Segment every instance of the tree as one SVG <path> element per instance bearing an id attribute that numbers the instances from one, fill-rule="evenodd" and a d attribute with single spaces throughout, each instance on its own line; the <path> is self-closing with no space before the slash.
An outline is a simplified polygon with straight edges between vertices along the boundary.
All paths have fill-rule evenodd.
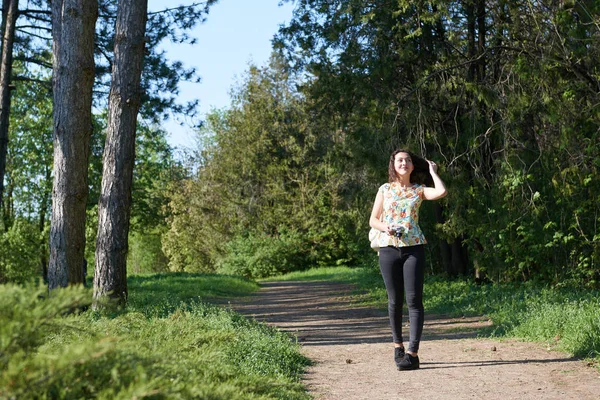
<path id="1" fill-rule="evenodd" d="M 127 282 L 126 261 L 128 246 L 129 223 L 131 203 L 132 180 L 135 157 L 135 136 L 141 96 L 140 89 L 140 81 L 144 55 L 147 8 L 147 0 L 119 0 L 115 33 L 115 53 L 109 102 L 108 128 L 103 160 L 103 173 L 98 215 L 98 231 L 96 249 L 96 265 L 94 277 L 94 298 L 98 307 L 98 299 L 108 296 L 118 299 L 119 303 L 125 304 L 127 300 Z"/>
<path id="2" fill-rule="evenodd" d="M 11 82 L 31 81 L 51 85 L 47 77 L 52 69 L 50 45 L 52 41 L 48 34 L 51 30 L 51 2 L 44 0 L 28 0 L 26 9 L 17 10 L 17 0 L 3 0 L 3 25 L 2 33 L 6 42 L 3 53 L 4 74 L 0 90 L 0 203 L 4 193 L 4 182 L 6 167 L 6 148 L 8 140 L 8 125 L 7 120 L 10 108 L 10 94 Z M 142 114 L 144 118 L 156 122 L 172 113 L 176 115 L 183 112 L 193 114 L 197 103 L 180 104 L 177 100 L 179 81 L 197 79 L 194 69 L 184 69 L 180 62 L 167 60 L 164 52 L 158 48 L 165 38 L 177 43 L 189 42 L 193 43 L 195 39 L 189 37 L 187 33 L 195 24 L 204 20 L 209 8 L 216 0 L 203 1 L 148 13 L 147 46 L 142 83 L 143 89 Z M 99 0 L 100 17 L 96 26 L 95 54 L 96 60 L 95 70 L 94 103 L 96 108 L 105 108 L 113 62 L 114 32 L 114 22 L 116 18 L 116 0 Z M 23 67 L 12 78 L 10 72 L 13 58 L 22 63 Z M 15 25 L 18 17 L 22 23 Z"/>
<path id="3" fill-rule="evenodd" d="M 96 0 L 55 0 L 52 5 L 53 64 L 54 132 L 54 153 L 52 210 L 50 234 L 50 254 L 48 272 L 49 289 L 83 282 L 83 268 L 85 244 L 85 216 L 88 187 L 87 173 L 89 157 L 89 145 L 92 128 L 92 89 L 95 75 L 94 60 L 94 40 L 95 24 L 98 14 L 98 4 Z"/>
<path id="4" fill-rule="evenodd" d="M 357 227 L 362 223 L 355 220 L 355 188 L 361 187 L 361 171 L 343 171 L 336 166 L 343 165 L 347 159 L 339 143 L 343 133 L 335 130 L 311 113 L 312 107 L 296 89 L 296 81 L 287 73 L 280 58 L 273 57 L 269 66 L 259 68 L 251 65 L 242 85 L 234 90 L 230 109 L 209 114 L 204 130 L 199 135 L 203 142 L 197 174 L 172 186 L 170 228 L 164 238 L 163 247 L 170 260 L 171 270 L 215 271 L 259 277 L 275 273 L 306 268 L 311 265 L 351 264 L 360 262 L 361 246 L 365 251 L 368 245 L 362 246 Z"/>
<path id="5" fill-rule="evenodd" d="M 5 198 L 6 203 L 14 205 L 9 209 L 11 213 L 5 216 L 6 226 L 11 227 L 15 220 L 26 219 L 38 228 L 39 239 L 35 245 L 35 252 L 39 254 L 39 263 L 44 279 L 47 279 L 48 258 L 48 220 L 51 208 L 52 182 L 52 92 L 45 84 L 35 81 L 21 82 L 16 88 L 13 97 L 11 108 L 11 139 L 8 149 L 7 165 L 6 174 L 8 191 L 11 197 Z M 16 63 L 16 73 L 22 68 Z"/>
<path id="6" fill-rule="evenodd" d="M 0 205 L 3 201 L 4 181 L 8 140 L 9 114 L 10 107 L 12 63 L 13 61 L 13 47 L 16 22 L 18 15 L 18 0 L 3 1 L 2 23 L 3 31 L 2 50 L 0 58 Z"/>
<path id="7" fill-rule="evenodd" d="M 593 179 L 598 167 L 598 113 L 593 111 L 599 100 L 599 49 L 600 5 L 593 1 L 563 2 L 451 0 L 357 2 L 350 0 L 298 0 L 292 23 L 281 29 L 276 44 L 282 50 L 292 71 L 309 77 L 302 89 L 308 100 L 319 106 L 315 116 L 323 115 L 344 132 L 344 145 L 351 153 L 348 165 L 353 170 L 352 159 L 367 165 L 369 180 L 382 180 L 381 168 L 393 146 L 409 145 L 428 157 L 443 159 L 450 194 L 437 209 L 437 222 L 425 206 L 423 222 L 426 232 L 436 232 L 440 241 L 430 240 L 430 244 L 441 249 L 441 257 L 433 257 L 435 269 L 453 275 L 472 271 L 473 265 L 496 281 L 541 278 L 561 285 L 564 281 L 596 287 L 600 281 L 597 266 L 600 253 L 598 179 Z"/>

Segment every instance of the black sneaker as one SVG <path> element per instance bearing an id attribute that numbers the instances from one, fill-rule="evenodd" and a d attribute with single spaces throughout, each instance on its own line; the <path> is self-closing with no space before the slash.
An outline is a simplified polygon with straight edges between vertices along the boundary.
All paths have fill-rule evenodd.
<path id="1" fill-rule="evenodd" d="M 404 358 L 405 356 L 405 348 L 403 347 L 395 347 L 394 350 L 394 359 L 397 366 L 399 369 L 400 363 Z"/>
<path id="2" fill-rule="evenodd" d="M 419 360 L 418 356 L 413 356 L 407 353 L 406 353 L 404 358 L 398 363 L 397 362 L 398 369 L 403 371 L 406 370 L 415 370 L 419 368 Z"/>

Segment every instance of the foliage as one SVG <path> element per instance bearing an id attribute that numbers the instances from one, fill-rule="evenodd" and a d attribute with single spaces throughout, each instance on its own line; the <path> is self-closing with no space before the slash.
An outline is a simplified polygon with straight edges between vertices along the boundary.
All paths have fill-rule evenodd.
<path id="1" fill-rule="evenodd" d="M 347 264 L 362 258 L 367 244 L 359 239 L 360 212 L 355 209 L 351 188 L 357 186 L 361 176 L 359 171 L 346 172 L 338 168 L 336 137 L 337 132 L 318 131 L 307 111 L 306 102 L 294 89 L 294 80 L 288 76 L 277 58 L 272 58 L 270 66 L 263 68 L 251 67 L 242 85 L 234 91 L 232 109 L 210 113 L 205 129 L 200 132 L 200 144 L 196 173 L 172 188 L 170 230 L 165 236 L 164 249 L 172 270 L 205 271 L 219 270 L 257 276 L 289 270 L 306 268 L 307 264 Z"/>
<path id="2" fill-rule="evenodd" d="M 367 244 L 368 216 L 377 187 L 386 180 L 387 157 L 395 147 L 407 147 L 438 162 L 450 195 L 441 201 L 423 206 L 420 221 L 429 243 L 428 266 L 431 271 L 452 276 L 464 274 L 495 282 L 541 281 L 556 286 L 598 288 L 600 284 L 600 196 L 598 131 L 600 6 L 592 1 L 539 3 L 528 0 L 513 1 L 389 0 L 368 3 L 348 0 L 298 0 L 292 21 L 280 30 L 274 42 L 275 54 L 267 67 L 250 66 L 241 83 L 233 89 L 231 108 L 210 112 L 198 136 L 199 145 L 190 169 L 176 162 L 160 128 L 145 124 L 140 127 L 132 219 L 132 261 L 139 271 L 167 267 L 173 271 L 228 271 L 259 276 L 289 268 L 302 270 L 309 266 L 370 264 L 374 256 Z M 40 233 L 48 214 L 50 179 L 46 174 L 51 159 L 46 140 L 51 128 L 47 91 L 41 84 L 18 84 L 16 92 L 7 186 L 8 197 L 2 209 L 5 230 L 20 216 L 40 222 Z M 150 53 L 144 82 L 161 99 L 147 103 L 160 117 L 173 103 L 178 79 L 194 79 L 194 75 L 177 63 L 169 64 L 157 50 L 162 40 L 193 41 L 185 34 L 213 2 L 205 2 L 192 9 L 181 7 L 151 15 Z M 102 2 L 98 41 L 99 76 L 106 76 L 112 49 L 112 19 L 115 1 Z M 98 199 L 101 144 L 93 144 L 90 171 L 90 210 Z M 48 46 L 19 38 L 23 58 L 48 57 Z M 28 61 L 16 72 L 30 77 L 35 70 Z M 100 141 L 103 120 L 97 119 L 93 141 Z M 45 3 L 36 0 L 32 4 L 45 8 Z"/>
<path id="3" fill-rule="evenodd" d="M 394 147 L 409 146 L 428 157 L 439 159 L 450 193 L 435 213 L 425 210 L 424 229 L 437 254 L 433 259 L 437 272 L 478 274 L 494 281 L 544 280 L 551 283 L 598 288 L 599 225 L 598 134 L 599 116 L 595 109 L 600 99 L 598 62 L 600 9 L 597 2 L 474 1 L 462 2 L 448 0 L 359 2 L 351 1 L 298 0 L 291 23 L 281 29 L 275 44 L 294 73 L 307 77 L 301 91 L 315 108 L 315 115 L 333 122 L 335 129 L 345 132 L 344 145 L 353 156 L 348 159 L 351 169 L 355 160 L 366 166 L 368 181 L 382 181 L 386 157 Z M 366 186 L 353 194 L 368 199 Z M 368 200 L 356 207 L 369 208 Z"/>
<path id="4" fill-rule="evenodd" d="M 39 265 L 47 263 L 48 222 L 51 204 L 53 151 L 52 146 L 52 108 L 48 88 L 39 82 L 24 82 L 19 84 L 13 97 L 11 117 L 11 138 L 8 149 L 7 187 L 2 216 L 6 232 L 3 236 L 5 245 L 1 249 L 6 251 L 4 266 L 12 271 L 22 271 L 17 274 L 9 273 L 2 278 L 20 282 L 31 277 L 42 277 L 43 271 Z M 161 248 L 161 237 L 166 228 L 167 199 L 164 187 L 182 174 L 180 165 L 175 161 L 173 151 L 167 143 L 165 131 L 153 125 L 141 123 L 136 138 L 137 156 L 134 168 L 134 181 L 131 226 L 132 236 L 139 239 L 133 243 L 131 256 L 136 264 L 136 271 L 165 271 L 166 260 Z M 88 262 L 88 273 L 92 274 L 97 228 L 97 210 L 102 170 L 102 161 L 106 124 L 106 112 L 94 116 L 94 128 L 91 140 L 90 163 L 88 170 L 89 193 L 86 220 L 86 258 Z M 147 233 L 148 237 L 141 237 L 141 232 Z M 14 257 L 12 262 L 7 261 L 9 257 Z M 38 233 L 32 232 L 37 227 Z"/>
<path id="5" fill-rule="evenodd" d="M 34 280 L 42 276 L 41 266 L 44 255 L 47 250 L 45 247 L 40 248 L 40 244 L 48 234 L 47 230 L 41 233 L 36 225 L 32 224 L 26 220 L 21 218 L 16 221 L 4 232 L 0 232 L 0 262 L 0 283 L 9 282 L 15 282 L 22 283 Z"/>
<path id="6" fill-rule="evenodd" d="M 4 201 L 11 204 L 5 206 L 5 221 L 10 221 L 17 215 L 33 218 L 38 215 L 44 218 L 48 213 L 50 208 L 52 184 L 51 180 L 53 151 L 52 146 L 52 98 L 51 93 L 46 86 L 37 82 L 23 82 L 17 86 L 12 96 L 10 119 L 10 139 L 8 148 L 7 167 L 7 177 L 6 175 L 8 198 Z M 14 69 L 19 72 L 23 67 L 17 64 Z M 35 77 L 42 78 L 42 74 Z"/>
<path id="7" fill-rule="evenodd" d="M 309 246 L 297 232 L 288 232 L 284 231 L 278 237 L 250 233 L 249 235 L 236 237 L 226 244 L 224 256 L 217 262 L 216 269 L 218 273 L 238 275 L 253 278 L 259 278 L 281 274 L 291 271 L 301 270 L 310 265 L 310 251 Z"/>
<path id="8" fill-rule="evenodd" d="M 136 397 L 169 398 L 212 398 L 255 399 L 278 398 L 301 399 L 308 398 L 298 381 L 307 360 L 298 353 L 298 346 L 285 334 L 224 309 L 199 302 L 197 297 L 210 293 L 196 287 L 195 300 L 179 292 L 184 288 L 190 289 L 203 279 L 210 280 L 213 288 L 218 286 L 221 295 L 226 294 L 232 279 L 206 276 L 164 275 L 148 276 L 129 286 L 134 308 L 112 316 L 103 316 L 90 311 L 78 314 L 69 312 L 89 302 L 91 294 L 79 288 L 59 289 L 46 300 L 43 287 L 22 287 L 7 285 L 0 287 L 1 308 L 0 335 L 2 371 L 0 378 L 0 397 L 77 398 L 122 399 Z M 156 297 L 136 293 L 138 289 L 151 287 L 162 295 Z M 171 290 L 171 301 L 163 293 Z M 174 307 L 175 301 L 185 299 Z"/>
<path id="9" fill-rule="evenodd" d="M 14 85 L 16 89 L 12 97 L 5 195 L 3 199 L 0 228 L 8 231 L 16 219 L 23 218 L 39 225 L 40 233 L 45 232 L 51 205 L 52 171 L 52 103 L 50 75 L 52 64 L 51 55 L 50 2 L 33 0 L 19 14 L 20 23 L 15 41 Z M 191 116 L 195 111 L 196 103 L 180 104 L 177 99 L 180 80 L 198 80 L 194 69 L 185 69 L 180 62 L 168 60 L 160 47 L 166 41 L 181 43 L 193 43 L 195 39 L 189 37 L 189 30 L 204 20 L 214 0 L 202 2 L 149 13 L 143 81 L 143 103 L 142 112 L 144 120 L 156 122 L 170 114 L 186 113 Z M 177 167 L 171 150 L 166 142 L 166 132 L 155 126 L 141 123 L 137 140 L 138 157 L 136 162 L 132 214 L 132 231 L 143 232 L 149 227 L 162 232 L 165 225 L 163 185 L 175 178 Z M 95 47 L 96 67 L 95 108 L 100 109 L 106 106 L 113 55 L 116 0 L 99 1 L 99 15 Z M 90 148 L 89 185 L 86 257 L 92 266 L 95 243 L 95 229 L 91 225 L 95 219 L 91 212 L 98 203 L 102 166 L 106 113 L 95 115 Z M 164 255 L 156 248 L 156 236 L 136 244 L 147 243 L 153 247 L 154 260 L 146 265 L 164 271 Z M 39 248 L 46 249 L 47 236 L 40 239 Z M 47 254 L 41 254 L 39 263 L 46 265 Z"/>
<path id="10" fill-rule="evenodd" d="M 25 363 L 29 355 L 44 343 L 44 339 L 59 325 L 57 321 L 58 317 L 78 307 L 89 305 L 89 294 L 80 288 L 74 287 L 58 291 L 51 296 L 47 297 L 47 289 L 42 285 L 35 286 L 31 282 L 28 286 L 21 286 L 10 284 L 0 286 L 0 322 L 0 366 L 2 371 L 9 371 L 11 367 L 18 367 L 21 363 Z"/>
<path id="11" fill-rule="evenodd" d="M 142 233 L 135 231 L 131 232 L 129 236 L 129 249 L 127 257 L 127 266 L 128 272 L 133 274 L 157 272 L 168 272 L 168 260 L 162 250 L 162 232 L 157 229 L 152 231 L 146 231 Z"/>
<path id="12" fill-rule="evenodd" d="M 194 114 L 197 102 L 182 104 L 178 102 L 179 82 L 186 80 L 195 81 L 199 80 L 194 68 L 185 68 L 181 62 L 168 60 L 162 48 L 165 42 L 193 44 L 197 40 L 189 36 L 189 31 L 205 20 L 210 8 L 217 0 L 209 0 L 201 2 L 193 2 L 188 5 L 180 5 L 148 13 L 146 49 L 142 77 L 143 102 L 140 112 L 143 119 L 157 122 L 171 114 Z M 29 0 L 26 9 L 20 10 L 20 24 L 15 40 L 15 58 L 25 62 L 25 70 L 19 72 L 19 79 L 36 79 L 35 72 L 42 70 L 47 74 L 44 80 L 48 88 L 52 85 L 47 76 L 52 67 L 51 58 L 52 37 L 51 37 L 50 2 L 43 0 Z M 117 7 L 117 0 L 99 0 L 98 5 L 99 14 L 96 26 L 95 54 L 96 76 L 94 95 L 95 104 L 98 109 L 106 108 L 114 55 L 114 38 Z"/>

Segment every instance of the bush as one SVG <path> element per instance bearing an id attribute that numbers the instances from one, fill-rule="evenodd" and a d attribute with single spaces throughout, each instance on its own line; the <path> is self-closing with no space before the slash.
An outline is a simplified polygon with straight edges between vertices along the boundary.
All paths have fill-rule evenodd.
<path id="1" fill-rule="evenodd" d="M 134 232 L 129 233 L 129 251 L 127 257 L 127 262 L 128 272 L 137 273 L 165 272 L 168 271 L 168 260 L 163 252 L 161 240 L 162 236 L 160 232 Z"/>
<path id="2" fill-rule="evenodd" d="M 298 353 L 298 345 L 287 335 L 228 310 L 189 299 L 187 295 L 179 296 L 181 284 L 174 286 L 172 298 L 141 296 L 134 307 L 111 316 L 88 311 L 81 313 L 76 312 L 89 303 L 92 294 L 81 287 L 55 290 L 48 299 L 45 287 L 6 285 L 0 287 L 0 398 L 48 398 L 57 399 L 80 398 L 115 399 L 148 398 L 265 399 L 271 398 L 304 399 L 308 397 L 298 379 L 308 361 Z M 170 287 L 169 275 L 157 275 L 159 286 Z M 173 298 L 188 298 L 187 302 L 171 307 Z M 133 284 L 132 297 L 136 296 L 137 287 Z M 147 276 L 143 281 L 150 283 L 153 277 Z M 176 275 L 177 280 L 185 279 L 185 275 Z M 203 290 L 197 290 L 196 295 L 204 295 Z M 148 314 L 137 310 L 154 310 Z M 214 286 L 225 287 L 217 282 Z"/>
<path id="3" fill-rule="evenodd" d="M 19 219 L 5 232 L 0 234 L 0 269 L 0 283 L 7 282 L 21 283 L 42 277 L 41 264 L 41 258 L 46 249 L 41 246 L 41 235 L 37 226 L 24 220 Z"/>
<path id="4" fill-rule="evenodd" d="M 251 233 L 244 237 L 238 236 L 226 244 L 226 253 L 217 261 L 216 268 L 218 273 L 244 276 L 250 278 L 260 278 L 306 269 L 310 264 L 308 245 L 297 232 L 288 231 L 277 236 L 271 236 L 261 233 Z"/>

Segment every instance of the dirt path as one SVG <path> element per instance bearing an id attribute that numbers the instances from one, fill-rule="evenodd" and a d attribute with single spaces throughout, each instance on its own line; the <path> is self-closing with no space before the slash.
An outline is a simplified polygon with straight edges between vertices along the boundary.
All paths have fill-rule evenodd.
<path id="1" fill-rule="evenodd" d="M 315 362 L 307 371 L 304 380 L 311 394 L 317 399 L 524 399 L 600 399 L 600 374 L 583 361 L 574 359 L 563 353 L 548 350 L 540 344 L 525 343 L 512 340 L 498 341 L 476 338 L 478 331 L 490 323 L 475 318 L 453 319 L 427 315 L 420 351 L 421 369 L 414 371 L 397 371 L 394 364 L 389 321 L 384 310 L 352 306 L 349 301 L 350 286 L 325 282 L 269 282 L 256 295 L 232 305 L 234 309 L 295 334 L 303 345 L 303 353 Z"/>

